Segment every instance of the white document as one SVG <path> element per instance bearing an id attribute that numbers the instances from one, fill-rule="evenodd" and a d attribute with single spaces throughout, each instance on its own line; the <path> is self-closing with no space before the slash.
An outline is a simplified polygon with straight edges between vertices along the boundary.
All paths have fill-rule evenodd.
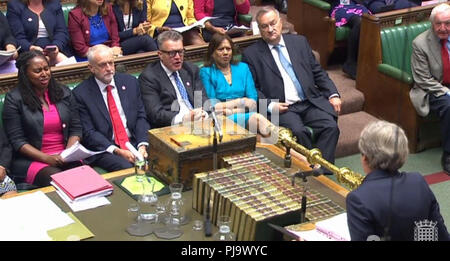
<path id="1" fill-rule="evenodd" d="M 76 64 L 77 62 L 75 56 L 72 56 L 60 62 L 55 65 L 56 67 L 65 65 Z"/>
<path id="2" fill-rule="evenodd" d="M 288 230 L 303 240 L 308 241 L 350 241 L 351 239 L 348 227 L 347 220 L 347 213 L 343 213 L 330 218 L 316 223 L 316 229 L 307 231 L 302 231 Z"/>
<path id="3" fill-rule="evenodd" d="M 227 29 L 227 34 L 231 35 L 239 33 L 244 33 L 250 30 L 250 28 L 246 26 L 242 25 L 240 26 L 236 26 L 236 25 L 232 27 Z"/>
<path id="4" fill-rule="evenodd" d="M 258 25 L 256 21 L 252 21 L 251 24 L 253 35 L 259 35 L 260 33 Z"/>
<path id="5" fill-rule="evenodd" d="M 144 161 L 144 158 L 142 154 L 138 152 L 130 142 L 126 142 L 126 144 L 125 144 L 128 149 L 138 160 L 139 161 Z"/>
<path id="6" fill-rule="evenodd" d="M 182 27 L 175 28 L 171 28 L 174 30 L 180 33 L 182 33 L 186 31 L 188 31 L 193 28 L 196 27 L 204 28 L 204 23 L 209 20 L 218 18 L 216 17 L 209 17 L 207 16 L 196 22 L 190 25 Z"/>
<path id="7" fill-rule="evenodd" d="M 0 241 L 9 240 L 52 240 L 48 236 L 47 231 L 74 223 L 75 222 L 41 191 L 36 192 L 3 200 L 0 200 L 0 207 L 1 211 L 0 220 L 0 224 L 3 224 L 0 235 Z"/>
<path id="8" fill-rule="evenodd" d="M 104 196 L 99 195 L 94 197 L 90 197 L 85 199 L 75 201 L 71 201 L 71 199 L 63 192 L 57 189 L 56 191 L 57 193 L 65 202 L 72 210 L 74 212 L 90 209 L 102 206 L 111 204 L 111 202 Z"/>
<path id="9" fill-rule="evenodd" d="M 60 155 L 64 160 L 66 162 L 70 162 L 82 160 L 91 156 L 105 152 L 106 151 L 99 151 L 97 152 L 91 151 L 87 149 L 82 145 L 78 142 L 77 142 L 69 148 L 64 150 Z"/>

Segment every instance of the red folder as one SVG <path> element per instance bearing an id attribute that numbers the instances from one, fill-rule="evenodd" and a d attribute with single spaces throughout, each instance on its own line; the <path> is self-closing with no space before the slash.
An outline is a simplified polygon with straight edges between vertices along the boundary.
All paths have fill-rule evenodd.
<path id="1" fill-rule="evenodd" d="M 72 201 L 80 197 L 88 195 L 103 191 L 113 190 L 113 186 L 107 181 L 91 167 L 87 165 L 85 165 L 78 167 L 74 168 L 55 174 L 51 176 L 55 185 L 69 196 Z"/>

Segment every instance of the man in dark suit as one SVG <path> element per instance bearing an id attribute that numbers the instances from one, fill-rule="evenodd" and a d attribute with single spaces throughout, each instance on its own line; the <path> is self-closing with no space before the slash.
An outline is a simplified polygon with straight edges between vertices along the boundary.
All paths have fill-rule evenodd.
<path id="1" fill-rule="evenodd" d="M 89 70 L 94 74 L 75 88 L 73 92 L 79 104 L 79 111 L 83 129 L 83 144 L 89 149 L 96 151 L 106 150 L 107 152 L 87 158 L 86 163 L 91 165 L 98 166 L 108 171 L 113 171 L 131 167 L 135 161 L 135 155 L 127 149 L 127 142 L 134 146 L 143 157 L 147 157 L 147 132 L 150 128 L 146 118 L 145 112 L 136 78 L 127 74 L 115 73 L 113 54 L 112 49 L 104 45 L 96 45 L 88 51 Z"/>
<path id="2" fill-rule="evenodd" d="M 186 122 L 200 120 L 207 117 L 207 113 L 202 108 L 203 102 L 207 100 L 206 93 L 199 75 L 199 68 L 195 65 L 191 63 L 183 61 L 184 53 L 183 39 L 181 34 L 175 31 L 167 31 L 160 34 L 157 39 L 159 48 L 158 53 L 160 61 L 148 65 L 139 77 L 139 81 L 148 119 L 153 127 L 163 127 Z"/>
<path id="3" fill-rule="evenodd" d="M 252 73 L 258 93 L 259 99 L 268 99 L 268 110 L 271 114 L 271 119 L 279 115 L 279 125 L 291 129 L 298 142 L 308 148 L 313 148 L 310 133 L 305 126 L 312 127 L 316 140 L 316 145 L 321 151 L 324 158 L 334 164 L 335 149 L 339 135 L 339 131 L 336 121 L 340 110 L 341 102 L 338 92 L 334 84 L 316 60 L 305 37 L 294 35 L 281 35 L 282 25 L 278 11 L 270 7 L 264 7 L 258 13 L 256 18 L 263 39 L 245 49 L 242 60 L 247 63 Z"/>

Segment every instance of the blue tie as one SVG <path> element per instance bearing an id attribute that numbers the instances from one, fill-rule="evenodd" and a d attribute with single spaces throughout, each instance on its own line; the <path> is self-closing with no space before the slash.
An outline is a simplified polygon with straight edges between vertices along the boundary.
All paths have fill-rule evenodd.
<path id="1" fill-rule="evenodd" d="M 182 98 L 189 109 L 193 109 L 193 108 L 190 102 L 185 88 L 178 74 L 178 72 L 173 72 L 172 75 L 174 78 L 178 89 Z"/>
<path id="2" fill-rule="evenodd" d="M 294 84 L 294 85 L 297 90 L 298 95 L 301 100 L 305 100 L 305 96 L 303 90 L 299 81 L 296 76 L 292 65 L 286 58 L 283 54 L 281 50 L 282 45 L 277 45 L 273 47 L 277 50 L 279 57 L 280 61 L 284 69 L 291 79 Z"/>

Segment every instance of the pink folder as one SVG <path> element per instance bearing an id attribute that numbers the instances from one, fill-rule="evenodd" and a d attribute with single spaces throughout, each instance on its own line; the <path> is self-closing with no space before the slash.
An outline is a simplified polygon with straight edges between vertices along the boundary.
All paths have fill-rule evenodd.
<path id="1" fill-rule="evenodd" d="M 52 175 L 53 182 L 62 190 L 73 200 L 82 196 L 93 194 L 97 192 L 104 191 L 113 190 L 113 186 L 107 181 L 91 167 L 87 165 L 84 165 L 79 167 L 74 168 Z"/>

